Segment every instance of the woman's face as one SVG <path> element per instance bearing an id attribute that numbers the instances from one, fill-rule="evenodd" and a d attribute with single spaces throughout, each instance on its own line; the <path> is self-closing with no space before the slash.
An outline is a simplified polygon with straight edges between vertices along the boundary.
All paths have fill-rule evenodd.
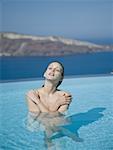
<path id="1" fill-rule="evenodd" d="M 62 74 L 63 76 L 63 70 L 62 66 L 58 63 L 56 62 L 54 62 L 50 64 L 49 65 L 47 68 L 47 69 L 44 74 L 44 77 L 49 80 L 57 81 L 61 81 L 63 77 Z"/>

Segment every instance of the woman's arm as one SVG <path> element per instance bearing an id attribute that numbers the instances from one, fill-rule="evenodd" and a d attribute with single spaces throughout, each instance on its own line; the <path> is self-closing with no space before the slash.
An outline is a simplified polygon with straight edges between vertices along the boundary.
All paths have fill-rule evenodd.
<path id="1" fill-rule="evenodd" d="M 58 112 L 63 113 L 68 109 L 69 105 L 65 104 L 67 105 L 63 105 L 59 107 Z"/>
<path id="2" fill-rule="evenodd" d="M 34 100 L 33 101 L 29 95 L 29 91 L 26 95 L 26 100 L 28 105 L 28 109 L 30 112 L 34 112 L 39 113 L 40 111 L 40 110 L 36 102 Z"/>
<path id="3" fill-rule="evenodd" d="M 40 98 L 38 94 L 37 97 L 35 91 L 32 90 L 27 93 L 27 98 L 33 102 L 33 104 L 34 102 L 37 107 L 39 111 L 40 109 L 40 112 L 48 112 L 49 110 L 40 100 Z M 34 106 L 33 109 L 34 110 L 35 110 Z"/>
<path id="4" fill-rule="evenodd" d="M 72 100 L 72 98 L 71 94 L 70 94 L 66 92 L 62 92 L 62 96 L 64 97 L 59 97 L 62 99 L 60 100 L 61 102 L 64 98 L 64 104 L 60 105 L 59 110 L 58 108 L 58 112 L 63 113 L 67 110 Z"/>

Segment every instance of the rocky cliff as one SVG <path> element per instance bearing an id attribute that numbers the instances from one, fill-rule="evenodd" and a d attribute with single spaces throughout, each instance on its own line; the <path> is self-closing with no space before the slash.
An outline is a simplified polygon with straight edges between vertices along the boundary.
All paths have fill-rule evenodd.
<path id="1" fill-rule="evenodd" d="M 78 53 L 87 53 L 109 51 L 113 51 L 113 46 L 105 45 L 99 45 L 84 41 L 75 40 L 63 38 L 64 37 L 50 36 L 36 36 L 28 35 L 13 33 L 8 33 L 4 32 L 6 33 L 0 33 L 0 56 L 57 56 L 72 55 Z"/>

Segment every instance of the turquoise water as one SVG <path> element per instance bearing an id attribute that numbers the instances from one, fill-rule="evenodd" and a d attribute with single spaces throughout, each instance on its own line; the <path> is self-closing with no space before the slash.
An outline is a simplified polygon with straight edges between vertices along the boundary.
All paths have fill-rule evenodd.
<path id="1" fill-rule="evenodd" d="M 57 150 L 113 150 L 113 76 L 97 76 L 95 77 L 69 78 L 65 79 L 60 87 L 62 89 L 70 92 L 73 96 L 73 100 L 66 114 L 66 118 L 71 120 L 70 124 L 60 126 L 64 129 L 64 132 L 59 132 L 54 135 L 51 140 L 53 145 L 48 149 Z M 1 120 L 0 129 L 0 149 L 7 150 L 47 150 L 45 138 L 44 129 L 38 128 L 35 131 L 33 126 L 30 130 L 26 124 L 28 113 L 25 98 L 25 93 L 29 90 L 33 88 L 39 88 L 43 83 L 42 79 L 35 81 L 26 81 L 18 82 L 4 83 L 0 84 L 0 116 Z M 83 140 L 79 142 L 72 138 L 72 135 L 76 135 L 78 137 Z"/>

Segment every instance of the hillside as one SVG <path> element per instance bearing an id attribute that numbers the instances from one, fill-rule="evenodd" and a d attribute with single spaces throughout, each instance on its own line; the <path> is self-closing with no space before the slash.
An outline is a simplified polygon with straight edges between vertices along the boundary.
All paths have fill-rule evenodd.
<path id="1" fill-rule="evenodd" d="M 75 40 L 63 38 L 64 37 L 50 36 L 36 36 L 28 35 L 13 33 L 8 33 L 4 32 L 6 33 L 0 33 L 0 56 L 58 56 L 71 55 L 79 53 L 87 53 L 109 51 L 113 51 L 113 46 L 105 45 L 99 45 L 84 41 Z"/>

